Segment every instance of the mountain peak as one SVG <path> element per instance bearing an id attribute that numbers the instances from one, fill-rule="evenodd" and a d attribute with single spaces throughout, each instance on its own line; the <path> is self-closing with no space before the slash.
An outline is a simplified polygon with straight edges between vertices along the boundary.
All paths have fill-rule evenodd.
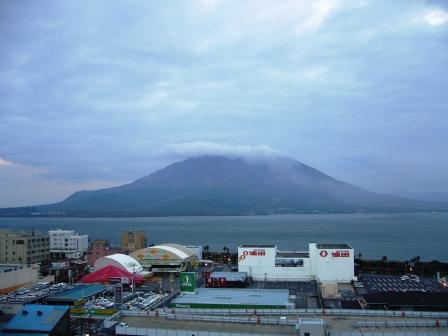
<path id="1" fill-rule="evenodd" d="M 218 155 L 201 155 L 177 162 L 129 184 L 108 189 L 78 192 L 59 203 L 37 207 L 40 212 L 63 213 L 74 216 L 156 216 L 179 215 L 237 215 L 279 213 L 383 212 L 418 211 L 439 210 L 446 208 L 446 204 L 415 201 L 392 196 L 376 194 L 337 180 L 301 162 L 285 157 L 250 157 Z"/>

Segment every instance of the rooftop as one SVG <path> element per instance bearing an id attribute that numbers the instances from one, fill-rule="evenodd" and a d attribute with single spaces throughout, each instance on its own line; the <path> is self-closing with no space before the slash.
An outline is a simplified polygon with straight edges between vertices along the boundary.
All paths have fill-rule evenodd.
<path id="1" fill-rule="evenodd" d="M 147 317 L 147 316 L 126 316 L 120 318 L 120 321 L 128 323 L 131 328 L 143 328 L 158 329 L 161 335 L 165 335 L 167 330 L 180 331 L 176 334 L 183 335 L 217 335 L 222 332 L 225 335 L 233 334 L 238 335 L 292 335 L 297 335 L 293 326 L 256 324 L 230 323 L 225 323 L 178 320 L 168 320 L 164 318 Z M 188 334 L 183 332 L 185 331 L 192 331 Z"/>
<path id="2" fill-rule="evenodd" d="M 69 309 L 68 306 L 58 306 L 35 304 L 32 304 L 23 306 L 23 307 L 12 320 L 7 323 L 2 332 L 23 331 L 29 333 L 29 332 L 42 333 L 49 333 Z"/>
<path id="3" fill-rule="evenodd" d="M 212 278 L 224 278 L 228 281 L 244 281 L 248 276 L 247 272 L 214 272 L 209 276 Z"/>
<path id="4" fill-rule="evenodd" d="M 309 252 L 299 251 L 278 251 L 276 255 L 277 258 L 309 258 Z"/>
<path id="5" fill-rule="evenodd" d="M 46 299 L 49 301 L 75 301 L 83 299 L 99 293 L 105 290 L 105 286 L 100 284 L 90 284 L 88 285 L 84 284 L 80 284 L 75 287 L 61 292 L 50 296 Z"/>
<path id="6" fill-rule="evenodd" d="M 317 244 L 317 248 L 320 249 L 352 249 L 352 247 L 347 244 Z"/>
<path id="7" fill-rule="evenodd" d="M 239 246 L 242 248 L 274 248 L 277 246 L 275 245 L 271 245 L 273 244 L 268 245 L 264 244 L 265 245 L 261 244 L 247 244 Z"/>
<path id="8" fill-rule="evenodd" d="M 284 289 L 241 289 L 219 288 L 199 288 L 195 294 L 186 294 L 182 295 L 173 301 L 173 304 L 198 305 L 213 305 L 238 306 L 242 305 L 247 306 L 286 306 L 290 303 L 288 302 L 289 291 Z"/>

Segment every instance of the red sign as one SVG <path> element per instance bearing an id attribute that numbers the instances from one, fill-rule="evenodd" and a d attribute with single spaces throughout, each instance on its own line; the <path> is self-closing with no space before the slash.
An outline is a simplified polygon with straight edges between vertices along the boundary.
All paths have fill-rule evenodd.
<path id="1" fill-rule="evenodd" d="M 335 257 L 350 257 L 350 255 L 349 251 L 334 251 L 336 252 L 332 252 L 332 256 Z"/>
<path id="2" fill-rule="evenodd" d="M 325 250 L 323 250 L 320 252 L 320 256 L 322 257 L 326 257 L 328 254 L 329 253 Z"/>
<path id="3" fill-rule="evenodd" d="M 263 249 L 255 249 L 251 251 L 244 250 L 246 251 L 243 251 L 243 255 L 246 256 L 265 256 L 265 250 Z"/>

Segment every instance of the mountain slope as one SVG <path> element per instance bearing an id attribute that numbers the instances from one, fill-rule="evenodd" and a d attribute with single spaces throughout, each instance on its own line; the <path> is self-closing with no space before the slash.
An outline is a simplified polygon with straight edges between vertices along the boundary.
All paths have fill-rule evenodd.
<path id="1" fill-rule="evenodd" d="M 94 191 L 83 191 L 75 193 L 60 203 L 35 207 L 34 211 L 42 213 L 61 213 L 74 216 L 155 216 L 178 215 L 234 215 L 280 213 L 323 212 L 392 212 L 441 210 L 447 206 L 442 203 L 423 202 L 385 195 L 376 194 L 337 180 L 311 167 L 290 159 L 280 158 L 250 161 L 242 159 L 232 159 L 224 157 L 206 156 L 175 163 L 148 176 L 122 186 Z"/>

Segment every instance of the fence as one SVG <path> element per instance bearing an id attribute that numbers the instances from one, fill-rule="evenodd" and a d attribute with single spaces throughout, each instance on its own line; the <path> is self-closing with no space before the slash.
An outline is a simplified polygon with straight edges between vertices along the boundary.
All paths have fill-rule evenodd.
<path id="1" fill-rule="evenodd" d="M 377 310 L 336 309 L 211 309 L 189 308 L 159 308 L 157 312 L 183 313 L 205 315 L 249 315 L 263 315 L 280 316 L 295 315 L 299 316 L 308 315 L 348 316 L 360 316 L 383 317 L 396 317 L 421 318 L 448 319 L 448 312 L 436 312 L 414 311 L 399 311 Z M 124 315 L 129 312 L 124 311 Z M 147 312 L 142 312 L 144 316 Z"/>
<path id="2" fill-rule="evenodd" d="M 392 332 L 334 332 L 330 331 L 327 336 L 448 336 L 448 332 Z"/>
<path id="3" fill-rule="evenodd" d="M 448 327 L 448 321 L 446 320 L 442 321 L 438 320 L 432 321 L 410 320 L 412 321 L 358 321 L 354 324 L 356 328 L 366 327 L 389 328 L 431 328 L 444 327 Z"/>
<path id="4" fill-rule="evenodd" d="M 267 336 L 272 334 L 243 333 L 227 332 L 202 331 L 194 330 L 177 330 L 165 329 L 145 328 L 123 327 L 118 326 L 116 329 L 116 335 L 128 335 L 151 336 L 213 336 Z M 437 334 L 433 336 L 438 336 Z"/>

